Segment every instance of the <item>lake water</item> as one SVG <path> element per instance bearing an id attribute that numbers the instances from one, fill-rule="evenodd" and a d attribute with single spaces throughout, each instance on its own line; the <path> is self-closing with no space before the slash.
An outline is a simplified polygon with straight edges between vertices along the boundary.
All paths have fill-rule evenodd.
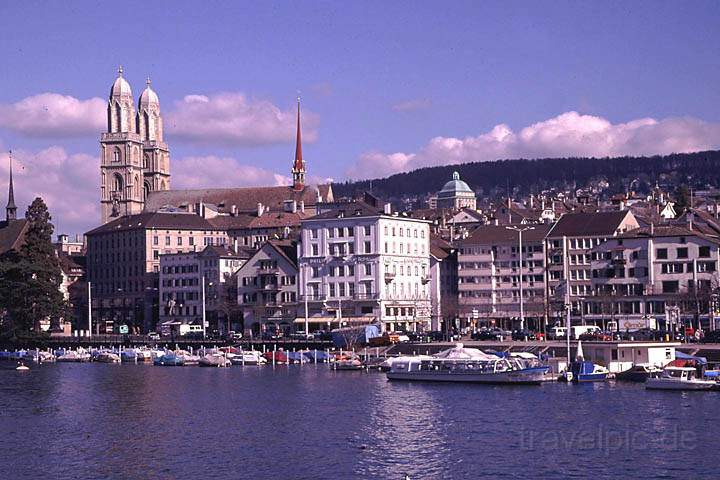
<path id="1" fill-rule="evenodd" d="M 334 372 L 323 366 L 202 368 L 138 365 L 70 364 L 45 365 L 20 373 L 0 363 L 0 479 L 142 479 L 208 478 L 249 479 L 402 479 L 405 474 L 414 479 L 535 478 L 718 478 L 720 471 L 719 430 L 720 392 L 648 392 L 640 385 L 608 383 L 580 385 L 552 384 L 518 387 L 387 382 L 384 373 Z"/>

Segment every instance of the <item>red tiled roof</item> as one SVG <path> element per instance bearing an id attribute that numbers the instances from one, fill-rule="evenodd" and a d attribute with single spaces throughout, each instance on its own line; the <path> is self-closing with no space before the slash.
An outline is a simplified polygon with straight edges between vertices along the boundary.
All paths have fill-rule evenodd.
<path id="1" fill-rule="evenodd" d="M 328 184 L 315 186 L 306 186 L 301 190 L 295 190 L 290 186 L 254 187 L 212 189 L 154 191 L 149 194 L 145 206 L 145 212 L 155 212 L 164 208 L 171 207 L 182 209 L 201 202 L 216 205 L 220 213 L 231 213 L 233 205 L 237 208 L 237 212 L 250 212 L 257 211 L 257 204 L 260 203 L 272 210 L 282 210 L 284 201 L 294 200 L 298 203 L 304 202 L 305 207 L 314 207 L 318 202 L 318 191 L 321 202 L 333 202 L 332 186 Z"/>

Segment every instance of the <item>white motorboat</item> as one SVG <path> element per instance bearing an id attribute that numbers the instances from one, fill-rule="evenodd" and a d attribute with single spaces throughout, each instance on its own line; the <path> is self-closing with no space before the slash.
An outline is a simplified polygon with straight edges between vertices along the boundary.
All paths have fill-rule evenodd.
<path id="1" fill-rule="evenodd" d="M 15 369 L 15 370 L 20 371 L 29 371 L 30 369 L 28 366 L 21 362 L 19 362 Z"/>
<path id="2" fill-rule="evenodd" d="M 109 364 L 121 363 L 121 359 L 120 355 L 110 351 L 103 351 L 96 354 L 95 361 L 102 363 L 111 363 Z"/>
<path id="3" fill-rule="evenodd" d="M 152 355 L 152 351 L 148 349 L 141 348 L 136 350 L 136 361 L 139 362 L 152 362 L 153 359 Z"/>
<path id="4" fill-rule="evenodd" d="M 91 354 L 83 350 L 74 351 L 70 350 L 57 357 L 56 362 L 89 362 L 91 359 Z"/>
<path id="5" fill-rule="evenodd" d="M 243 351 L 239 353 L 232 354 L 232 356 L 229 356 L 230 360 L 233 365 L 262 365 L 267 363 L 267 360 L 263 357 L 260 351 Z"/>
<path id="6" fill-rule="evenodd" d="M 183 350 L 175 350 L 175 355 L 182 360 L 184 366 L 198 365 L 201 359 L 201 356 L 194 355 L 187 351 Z"/>
<path id="7" fill-rule="evenodd" d="M 198 363 L 202 367 L 227 367 L 231 365 L 231 362 L 226 358 L 224 354 L 220 353 L 211 353 L 205 355 L 201 357 Z"/>
<path id="8" fill-rule="evenodd" d="M 666 367 L 663 371 L 661 375 L 655 378 L 648 378 L 645 384 L 646 389 L 663 390 L 711 390 L 718 387 L 717 381 L 697 379 L 695 368 L 689 367 Z"/>
<path id="9" fill-rule="evenodd" d="M 541 384 L 548 369 L 548 366 L 527 367 L 517 358 L 503 358 L 485 353 L 478 349 L 464 348 L 463 344 L 457 344 L 454 348 L 448 349 L 430 357 L 399 357 L 393 361 L 386 377 L 390 380 L 403 380 L 505 384 Z"/>

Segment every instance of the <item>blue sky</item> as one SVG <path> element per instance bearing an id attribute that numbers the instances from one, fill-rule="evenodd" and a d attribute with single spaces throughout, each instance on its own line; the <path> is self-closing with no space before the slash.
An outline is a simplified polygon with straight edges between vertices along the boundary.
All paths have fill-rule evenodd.
<path id="1" fill-rule="evenodd" d="M 18 102 L 47 92 L 86 101 L 98 97 L 105 102 L 120 63 L 137 99 L 149 74 L 165 114 L 176 186 L 212 185 L 216 178 L 246 180 L 245 167 L 259 169 L 249 183 L 273 182 L 277 174 L 287 176 L 293 154 L 292 135 L 267 136 L 267 129 L 286 129 L 298 90 L 308 115 L 308 141 L 303 149 L 311 176 L 337 179 L 381 175 L 425 165 L 518 156 L 577 154 L 656 153 L 720 146 L 720 35 L 720 2 L 112 2 L 5 2 L 0 5 L 3 27 L 0 31 L 0 147 L 14 149 L 27 177 L 37 177 L 44 162 L 64 165 L 56 181 L 46 187 L 38 178 L 24 178 L 36 193 L 60 187 L 71 166 L 85 165 L 89 172 L 66 182 L 77 186 L 97 179 L 98 129 L 64 111 L 77 126 L 70 133 L 39 120 L 37 125 L 18 125 Z M 181 105 L 186 95 L 201 95 L 212 100 L 223 93 L 235 95 L 228 108 L 238 108 L 234 122 L 255 111 L 264 130 L 258 133 L 251 124 L 243 135 L 218 138 L 206 133 L 192 134 L 192 122 Z M 66 231 L 91 227 L 93 184 L 79 201 L 88 204 L 82 216 L 72 219 L 68 208 L 56 202 L 56 222 Z M 204 159 L 222 172 L 205 177 L 188 169 Z M 173 110 L 184 124 L 173 133 L 166 120 Z M 285 114 L 265 124 L 268 109 Z M 211 100 L 202 115 L 214 116 Z M 57 161 L 59 148 L 66 157 Z"/>

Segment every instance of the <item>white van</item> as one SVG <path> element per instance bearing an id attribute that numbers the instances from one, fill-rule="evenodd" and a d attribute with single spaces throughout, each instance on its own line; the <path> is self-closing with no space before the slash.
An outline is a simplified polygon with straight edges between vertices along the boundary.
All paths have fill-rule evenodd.
<path id="1" fill-rule="evenodd" d="M 582 325 L 580 326 L 575 326 L 571 327 L 571 339 L 578 339 L 582 335 L 586 333 L 595 333 L 601 331 L 599 327 L 594 325 Z M 552 338 L 557 339 L 565 339 L 566 335 L 567 329 L 566 327 L 556 327 L 558 326 L 552 328 L 551 332 Z"/>

